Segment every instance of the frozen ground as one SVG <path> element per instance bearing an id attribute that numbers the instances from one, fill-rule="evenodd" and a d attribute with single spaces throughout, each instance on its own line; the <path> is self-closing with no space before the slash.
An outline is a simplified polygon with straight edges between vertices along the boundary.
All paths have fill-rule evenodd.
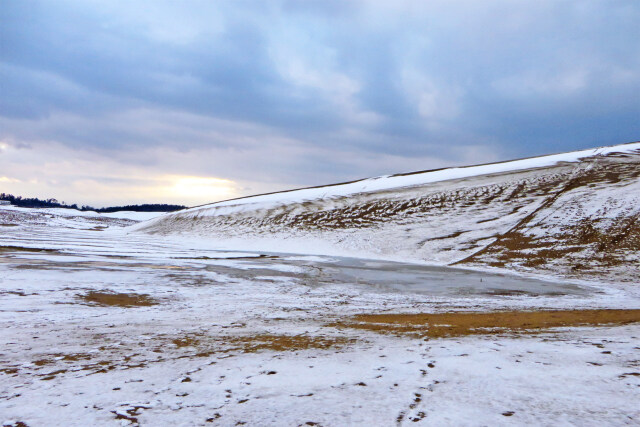
<path id="1" fill-rule="evenodd" d="M 5 425 L 51 426 L 122 425 L 414 425 L 640 425 L 640 325 L 554 329 L 537 335 L 519 334 L 484 335 L 429 340 L 330 327 L 327 323 L 359 313 L 556 308 L 639 308 L 640 297 L 634 284 L 567 283 L 550 277 L 539 279 L 354 258 L 213 250 L 201 241 L 126 232 L 134 221 L 129 214 L 94 215 L 65 210 L 33 210 L 1 207 L 0 220 L 0 421 Z M 93 292 L 145 295 L 156 305 L 103 305 L 86 297 Z"/>

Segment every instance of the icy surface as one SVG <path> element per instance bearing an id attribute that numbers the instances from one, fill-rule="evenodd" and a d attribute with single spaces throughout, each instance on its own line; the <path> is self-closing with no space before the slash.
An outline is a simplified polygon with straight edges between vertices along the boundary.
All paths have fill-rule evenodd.
<path id="1" fill-rule="evenodd" d="M 38 210 L 0 208 L 0 251 L 0 409 L 3 425 L 154 425 L 383 425 L 546 425 L 555 424 L 606 425 L 637 424 L 640 420 L 639 326 L 558 329 L 539 335 L 508 335 L 425 340 L 329 327 L 327 323 L 356 313 L 555 308 L 638 308 L 638 288 L 627 284 L 571 283 L 549 277 L 541 279 L 376 260 L 273 252 L 216 250 L 216 243 L 127 232 L 130 219 L 60 214 Z M 256 349 L 237 345 L 267 336 L 308 337 L 341 342 L 328 348 Z M 80 298 L 91 291 L 145 294 L 158 305 L 131 307 L 98 305 Z"/>

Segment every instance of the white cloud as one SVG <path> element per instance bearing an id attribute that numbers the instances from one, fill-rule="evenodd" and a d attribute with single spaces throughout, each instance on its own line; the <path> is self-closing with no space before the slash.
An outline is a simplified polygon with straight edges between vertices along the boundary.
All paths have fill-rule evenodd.
<path id="1" fill-rule="evenodd" d="M 461 88 L 445 83 L 437 83 L 425 73 L 423 73 L 414 68 L 403 69 L 401 75 L 403 88 L 408 99 L 411 100 L 419 114 L 426 122 L 427 127 L 431 129 L 436 129 L 445 122 L 454 120 L 460 115 L 463 92 Z"/>
<path id="2" fill-rule="evenodd" d="M 517 98 L 544 97 L 565 97 L 577 95 L 589 87 L 590 74 L 588 70 L 583 68 L 577 68 L 568 70 L 558 71 L 541 72 L 533 70 L 499 79 L 493 82 L 492 85 L 496 90 L 505 96 Z"/>

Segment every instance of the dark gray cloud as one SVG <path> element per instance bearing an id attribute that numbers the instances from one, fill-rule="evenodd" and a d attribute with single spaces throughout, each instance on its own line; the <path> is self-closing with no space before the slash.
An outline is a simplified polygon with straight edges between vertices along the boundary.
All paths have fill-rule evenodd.
<path id="1" fill-rule="evenodd" d="M 451 1 L 383 3 L 362 1 L 204 2 L 165 2 L 33 1 L 5 2 L 0 9 L 0 137 L 17 142 L 53 141 L 81 149 L 109 151 L 132 147 L 167 146 L 181 151 L 209 146 L 250 149 L 264 131 L 266 144 L 285 139 L 307 146 L 369 155 L 432 156 L 457 164 L 461 147 L 482 145 L 502 157 L 530 155 L 640 139 L 640 5 L 634 0 L 569 2 Z M 295 171 L 295 158 L 286 164 L 292 176 L 314 174 L 313 165 L 301 151 L 297 155 L 305 171 Z M 342 160 L 315 166 L 319 174 L 335 168 L 337 177 L 345 177 L 350 167 Z M 152 117 L 170 117 L 170 123 L 152 123 Z M 217 128 L 235 123 L 234 132 Z M 140 119 L 141 111 L 155 111 Z"/>

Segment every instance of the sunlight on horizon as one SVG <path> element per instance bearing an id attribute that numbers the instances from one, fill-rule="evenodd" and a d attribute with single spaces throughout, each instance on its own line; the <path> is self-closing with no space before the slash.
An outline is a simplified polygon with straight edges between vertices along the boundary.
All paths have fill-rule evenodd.
<path id="1" fill-rule="evenodd" d="M 157 192 L 159 196 L 163 196 L 166 198 L 202 199 L 207 197 L 211 197 L 211 202 L 221 198 L 230 198 L 237 195 L 237 187 L 235 182 L 230 180 L 220 178 L 208 177 L 180 176 L 170 176 L 166 178 L 174 183 L 168 187 L 160 187 Z"/>

